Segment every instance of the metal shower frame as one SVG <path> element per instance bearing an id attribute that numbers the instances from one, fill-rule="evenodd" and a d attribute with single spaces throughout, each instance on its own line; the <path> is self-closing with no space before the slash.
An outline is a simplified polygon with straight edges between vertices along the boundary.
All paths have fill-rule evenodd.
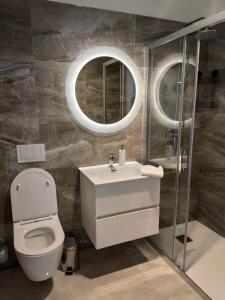
<path id="1" fill-rule="evenodd" d="M 177 209 L 178 202 L 179 174 L 179 158 L 181 154 L 181 138 L 183 101 L 184 91 L 185 76 L 187 56 L 186 50 L 187 44 L 187 36 L 194 33 L 199 31 L 206 27 L 214 26 L 220 23 L 225 21 L 225 10 L 222 11 L 211 16 L 196 22 L 175 32 L 150 43 L 145 47 L 145 63 L 148 71 L 146 72 L 147 92 L 147 113 L 146 120 L 148 125 L 147 128 L 149 129 L 147 133 L 146 144 L 146 160 L 148 160 L 147 156 L 151 147 L 150 142 L 150 113 L 149 92 L 150 74 L 150 70 L 153 66 L 150 66 L 150 59 L 149 51 L 155 49 L 163 45 L 165 45 L 175 40 L 182 39 L 183 47 L 183 61 L 181 71 L 181 92 L 179 96 L 180 105 L 179 114 L 178 142 L 177 155 L 176 185 L 176 187 L 173 216 L 173 236 L 172 257 L 172 261 L 175 262 L 175 240 Z M 192 109 L 192 120 L 190 136 L 190 141 L 189 143 L 190 147 L 188 165 L 188 174 L 186 188 L 187 188 L 186 203 L 185 225 L 183 261 L 181 268 L 185 273 L 186 258 L 187 238 L 189 210 L 190 198 L 191 176 L 192 159 L 193 145 L 194 133 L 195 113 L 196 101 L 198 82 L 198 69 L 199 65 L 200 45 L 201 41 L 198 37 L 196 47 L 196 62 L 195 75 L 193 96 Z"/>
<path id="2" fill-rule="evenodd" d="M 210 27 L 222 22 L 225 21 L 225 10 L 224 10 L 220 12 L 201 20 L 194 23 L 175 32 L 150 43 L 146 46 L 146 50 L 150 50 L 177 39 L 181 38 L 206 27 Z"/>

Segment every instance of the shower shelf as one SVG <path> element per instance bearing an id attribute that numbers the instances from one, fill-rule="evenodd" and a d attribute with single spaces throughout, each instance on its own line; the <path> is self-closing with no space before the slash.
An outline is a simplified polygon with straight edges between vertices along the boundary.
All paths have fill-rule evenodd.
<path id="1" fill-rule="evenodd" d="M 219 71 L 217 70 L 213 70 L 208 74 L 210 75 L 203 75 L 201 71 L 199 71 L 198 76 L 198 87 L 196 103 L 196 109 L 211 109 L 218 108 L 218 100 L 215 99 L 216 89 L 217 84 L 220 82 L 219 75 Z M 210 93 L 211 97 L 211 99 L 204 101 L 200 100 L 200 91 L 201 85 L 211 85 L 209 93 Z M 205 91 L 205 86 L 204 88 L 204 93 Z"/>

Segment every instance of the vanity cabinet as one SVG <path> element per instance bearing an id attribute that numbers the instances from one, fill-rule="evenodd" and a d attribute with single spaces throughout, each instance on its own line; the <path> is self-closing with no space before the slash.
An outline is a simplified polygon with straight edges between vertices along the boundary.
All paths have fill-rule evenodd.
<path id="1" fill-rule="evenodd" d="M 81 204 L 81 218 L 83 227 L 89 236 L 96 249 L 102 248 L 151 235 L 159 233 L 159 213 L 160 191 L 160 178 L 140 176 L 140 164 L 136 162 L 132 162 L 128 167 L 136 167 L 136 173 L 129 175 L 129 169 L 125 177 L 126 172 L 117 166 L 117 174 L 112 174 L 106 165 L 102 166 L 106 173 L 105 177 L 100 171 L 97 176 L 94 172 L 88 172 L 88 169 L 94 167 L 80 168 Z M 124 174 L 120 175 L 122 171 Z"/>

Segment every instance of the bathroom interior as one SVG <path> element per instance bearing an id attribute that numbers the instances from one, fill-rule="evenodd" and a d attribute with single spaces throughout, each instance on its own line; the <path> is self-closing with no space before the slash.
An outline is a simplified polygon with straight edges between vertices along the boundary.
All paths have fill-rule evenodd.
<path id="1" fill-rule="evenodd" d="M 77 300 L 120 299 L 202 299 L 225 300 L 225 137 L 225 3 L 219 0 L 169 1 L 117 1 L 42 0 L 1 0 L 0 5 L 0 265 L 0 300 L 22 299 L 53 300 L 66 299 Z"/>

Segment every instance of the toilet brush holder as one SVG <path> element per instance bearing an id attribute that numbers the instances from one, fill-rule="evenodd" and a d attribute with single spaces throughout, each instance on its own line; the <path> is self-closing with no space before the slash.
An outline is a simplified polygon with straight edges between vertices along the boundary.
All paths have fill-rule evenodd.
<path id="1" fill-rule="evenodd" d="M 71 275 L 76 271 L 78 270 L 80 265 L 79 250 L 79 244 L 77 240 L 73 237 L 66 237 L 64 242 L 64 246 L 63 251 L 61 262 L 61 269 L 65 274 L 66 275 Z"/>

